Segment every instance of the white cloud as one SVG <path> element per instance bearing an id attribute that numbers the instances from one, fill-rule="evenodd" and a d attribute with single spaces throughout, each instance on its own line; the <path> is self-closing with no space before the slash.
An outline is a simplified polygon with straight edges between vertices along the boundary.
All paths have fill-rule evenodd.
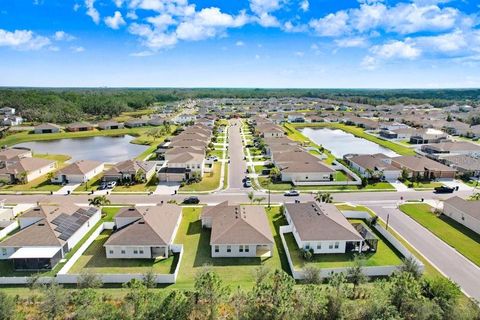
<path id="1" fill-rule="evenodd" d="M 150 51 L 141 51 L 139 52 L 131 53 L 130 56 L 137 57 L 142 57 L 151 56 L 155 54 L 154 52 Z"/>
<path id="2" fill-rule="evenodd" d="M 174 46 L 178 41 L 176 35 L 171 33 L 169 34 L 160 31 L 156 31 L 149 26 L 151 25 L 143 24 L 133 23 L 129 26 L 128 31 L 132 34 L 140 36 L 142 39 L 142 44 L 147 47 L 153 50 L 157 50 Z"/>
<path id="3" fill-rule="evenodd" d="M 129 11 L 126 15 L 127 18 L 134 20 L 138 19 L 138 16 L 135 11 Z"/>
<path id="4" fill-rule="evenodd" d="M 414 40 L 419 46 L 424 47 L 427 51 L 428 49 L 445 53 L 454 53 L 459 51 L 463 51 L 469 48 L 474 49 L 474 40 L 469 35 L 468 37 L 471 38 L 467 40 L 467 37 L 461 30 L 457 30 L 451 33 L 434 36 L 419 37 Z"/>
<path id="5" fill-rule="evenodd" d="M 283 26 L 283 30 L 287 32 L 304 32 L 308 30 L 308 26 L 303 24 L 294 25 L 291 21 L 286 21 Z"/>
<path id="6" fill-rule="evenodd" d="M 80 9 L 81 5 L 77 3 L 75 5 L 74 3 L 73 9 L 74 11 L 78 11 Z"/>
<path id="7" fill-rule="evenodd" d="M 245 43 L 242 41 L 238 41 L 234 44 L 237 46 L 245 46 Z"/>
<path id="8" fill-rule="evenodd" d="M 105 18 L 104 21 L 107 26 L 113 29 L 119 29 L 121 26 L 126 24 L 125 20 L 124 20 L 120 11 L 115 11 L 114 15 L 110 17 L 110 16 Z"/>
<path id="9" fill-rule="evenodd" d="M 171 15 L 164 13 L 157 16 L 147 18 L 146 20 L 160 30 L 164 30 L 168 28 L 168 26 L 176 24 L 176 22 Z"/>
<path id="10" fill-rule="evenodd" d="M 275 11 L 281 8 L 285 1 L 281 0 L 250 0 L 250 7 L 253 12 L 260 16 L 261 14 Z"/>
<path id="11" fill-rule="evenodd" d="M 406 41 L 402 41 L 394 40 L 382 45 L 373 46 L 370 50 L 374 55 L 380 58 L 387 59 L 396 59 L 394 58 L 407 59 L 412 60 L 417 58 L 421 55 L 422 51 L 416 47 L 408 38 Z"/>
<path id="12" fill-rule="evenodd" d="M 34 32 L 27 30 L 16 30 L 12 32 L 2 29 L 0 29 L 0 47 L 10 47 L 17 50 L 38 50 L 43 48 L 51 43 L 50 39 L 46 37 L 34 34 Z"/>
<path id="13" fill-rule="evenodd" d="M 373 70 L 377 68 L 378 66 L 378 61 L 372 56 L 365 56 L 361 63 L 361 67 L 368 70 Z"/>
<path id="14" fill-rule="evenodd" d="M 98 11 L 94 6 L 95 0 L 85 0 L 85 5 L 87 9 L 87 10 L 86 14 L 91 17 L 95 24 L 99 24 L 100 20 L 100 15 Z"/>
<path id="15" fill-rule="evenodd" d="M 71 41 L 75 39 L 75 37 L 74 36 L 63 31 L 56 31 L 54 35 L 54 39 L 57 41 Z"/>
<path id="16" fill-rule="evenodd" d="M 305 12 L 307 12 L 309 9 L 309 1 L 307 0 L 302 0 L 299 5 L 301 10 Z"/>
<path id="17" fill-rule="evenodd" d="M 124 0 L 113 0 L 115 4 L 118 8 L 122 7 Z"/>
<path id="18" fill-rule="evenodd" d="M 85 51 L 85 48 L 81 46 L 72 46 L 71 45 L 70 50 L 76 53 L 80 53 Z"/>
<path id="19" fill-rule="evenodd" d="M 348 48 L 355 47 L 364 47 L 367 45 L 367 41 L 366 38 L 362 37 L 353 37 L 349 38 L 344 38 L 335 40 L 336 45 L 340 47 Z"/>
<path id="20" fill-rule="evenodd" d="M 303 57 L 305 53 L 302 51 L 297 51 L 293 53 L 295 54 L 294 55 L 297 57 Z"/>
<path id="21" fill-rule="evenodd" d="M 263 27 L 277 27 L 281 24 L 280 23 L 276 17 L 266 12 L 265 12 L 256 17 L 256 21 Z"/>
<path id="22" fill-rule="evenodd" d="M 346 11 L 339 11 L 336 13 L 332 13 L 322 18 L 318 19 L 314 19 L 309 22 L 310 27 L 314 30 L 317 35 L 322 36 L 333 37 L 342 35 L 346 33 L 349 29 L 348 25 L 347 25 L 349 17 Z"/>

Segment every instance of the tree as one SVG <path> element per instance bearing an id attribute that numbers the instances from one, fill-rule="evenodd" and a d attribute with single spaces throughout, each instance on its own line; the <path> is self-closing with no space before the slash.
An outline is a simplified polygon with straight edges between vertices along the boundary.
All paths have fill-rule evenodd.
<path id="1" fill-rule="evenodd" d="M 250 199 L 250 203 L 252 204 L 254 200 L 254 193 L 255 192 L 251 191 L 247 194 L 249 201 Z"/>
<path id="2" fill-rule="evenodd" d="M 394 274 L 391 278 L 389 292 L 391 304 L 399 311 L 402 316 L 411 315 L 412 309 L 415 310 L 418 302 L 421 298 L 421 288 L 420 284 L 416 278 L 410 273 L 403 272 L 399 272 Z"/>
<path id="3" fill-rule="evenodd" d="M 53 281 L 50 283 L 42 286 L 43 300 L 40 305 L 40 309 L 43 314 L 49 319 L 54 319 L 58 318 L 63 314 L 66 309 L 69 298 L 67 292 L 63 290 L 62 286 Z"/>
<path id="4" fill-rule="evenodd" d="M 147 307 L 147 301 L 149 294 L 148 288 L 144 285 L 142 281 L 136 279 L 133 279 L 124 285 L 125 288 L 129 290 L 127 294 L 126 293 L 125 300 L 129 307 L 130 306 L 132 310 L 131 312 L 136 318 L 141 319 Z"/>
<path id="5" fill-rule="evenodd" d="M 191 312 L 193 303 L 192 303 L 190 295 L 180 290 L 175 290 L 162 299 L 161 296 L 156 297 L 154 296 L 151 303 L 149 308 L 147 309 L 143 318 L 145 320 L 181 320 L 188 319 Z"/>
<path id="6" fill-rule="evenodd" d="M 453 310 L 455 307 L 457 299 L 461 294 L 459 286 L 448 279 L 444 277 L 428 277 L 423 279 L 422 284 L 422 295 L 431 300 L 435 301 L 440 307 L 443 310 L 444 314 L 452 314 Z"/>
<path id="7" fill-rule="evenodd" d="M 279 180 L 281 175 L 281 171 L 276 167 L 275 166 L 270 169 L 269 176 L 270 181 L 274 182 Z"/>
<path id="8" fill-rule="evenodd" d="M 480 192 L 477 192 L 472 195 L 470 197 L 471 200 L 480 200 Z"/>
<path id="9" fill-rule="evenodd" d="M 15 318 L 13 317 L 15 309 L 15 304 L 13 299 L 4 292 L 0 292 L 0 320 L 6 320 Z"/>
<path id="10" fill-rule="evenodd" d="M 139 183 L 143 183 L 145 178 L 144 172 L 141 170 L 137 170 L 137 172 L 135 174 L 134 178 L 134 182 Z"/>
<path id="11" fill-rule="evenodd" d="M 200 271 L 195 277 L 194 290 L 197 305 L 198 309 L 205 319 L 216 319 L 216 317 L 219 305 L 225 300 L 229 292 L 228 287 L 224 286 L 222 281 L 216 273 L 207 268 Z"/>
<path id="12" fill-rule="evenodd" d="M 109 199 L 104 195 L 100 195 L 102 196 L 95 196 L 94 198 L 90 199 L 88 199 L 90 207 L 91 206 L 99 207 L 103 206 L 108 205 L 111 203 Z"/>
<path id="13" fill-rule="evenodd" d="M 353 283 L 353 291 L 356 292 L 357 287 L 362 284 L 366 282 L 367 282 L 368 278 L 367 277 L 364 273 L 363 269 L 366 263 L 365 258 L 359 255 L 355 255 L 353 261 L 352 266 L 347 269 L 347 279 L 351 282 Z"/>
<path id="14" fill-rule="evenodd" d="M 54 172 L 49 172 L 47 175 L 47 180 L 51 182 L 53 179 L 55 175 Z"/>
<path id="15" fill-rule="evenodd" d="M 320 269 L 313 266 L 305 266 L 302 271 L 303 271 L 304 275 L 303 283 L 310 284 L 320 284 L 322 280 L 320 276 Z"/>
<path id="16" fill-rule="evenodd" d="M 253 201 L 253 202 L 257 202 L 258 205 L 261 205 L 259 204 L 267 198 L 264 197 L 256 197 L 258 198 L 254 198 Z"/>
<path id="17" fill-rule="evenodd" d="M 80 274 L 79 278 L 78 279 L 77 286 L 82 289 L 83 288 L 100 288 L 103 284 L 102 280 L 99 275 L 98 275 L 87 270 L 83 270 Z"/>
<path id="18" fill-rule="evenodd" d="M 327 297 L 326 312 L 326 319 L 342 319 L 342 306 L 346 300 L 347 294 L 346 282 L 346 278 L 344 273 L 336 273 L 331 276 L 328 283 L 329 284 Z"/>
<path id="19" fill-rule="evenodd" d="M 153 270 L 154 269 L 149 269 L 148 271 L 144 273 L 142 278 L 143 282 L 144 285 L 148 288 L 155 288 L 157 285 L 156 279 L 156 275 Z"/>
<path id="20" fill-rule="evenodd" d="M 404 181 L 408 180 L 409 176 L 409 173 L 407 169 L 406 168 L 402 168 L 401 174 L 401 178 L 403 182 Z"/>
<path id="21" fill-rule="evenodd" d="M 416 261 L 413 257 L 411 257 L 403 259 L 403 264 L 400 266 L 399 271 L 401 272 L 410 273 L 414 278 L 418 280 L 420 279 L 422 275 L 422 270 L 421 272 L 420 267 Z"/>

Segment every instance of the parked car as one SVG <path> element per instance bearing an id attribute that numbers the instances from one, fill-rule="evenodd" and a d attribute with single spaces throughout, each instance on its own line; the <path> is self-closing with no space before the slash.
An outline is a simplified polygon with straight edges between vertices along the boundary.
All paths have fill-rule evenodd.
<path id="1" fill-rule="evenodd" d="M 245 180 L 244 185 L 244 187 L 248 188 L 252 186 L 251 181 L 249 180 Z"/>
<path id="2" fill-rule="evenodd" d="M 457 189 L 453 187 L 441 186 L 439 187 L 434 188 L 434 192 L 437 193 L 452 193 Z"/>
<path id="3" fill-rule="evenodd" d="M 213 161 L 218 161 L 218 157 L 216 156 L 210 156 L 206 159 L 208 160 Z"/>
<path id="4" fill-rule="evenodd" d="M 301 194 L 296 190 L 290 190 L 286 192 L 285 191 L 284 196 L 298 196 Z"/>
<path id="5" fill-rule="evenodd" d="M 198 204 L 200 202 L 199 198 L 195 196 L 190 196 L 192 197 L 188 197 L 183 200 L 183 203 L 186 204 Z"/>
<path id="6" fill-rule="evenodd" d="M 99 190 L 103 190 L 107 189 L 107 183 L 105 182 L 101 182 L 98 188 Z"/>
<path id="7" fill-rule="evenodd" d="M 107 185 L 107 189 L 112 189 L 116 186 L 116 182 L 114 181 L 110 181 L 112 182 L 108 182 Z"/>

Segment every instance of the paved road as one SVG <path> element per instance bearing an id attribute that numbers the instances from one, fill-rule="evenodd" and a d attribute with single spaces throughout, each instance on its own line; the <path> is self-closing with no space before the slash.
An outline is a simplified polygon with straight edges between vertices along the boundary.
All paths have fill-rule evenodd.
<path id="1" fill-rule="evenodd" d="M 243 184 L 242 180 L 245 176 L 246 168 L 246 161 L 244 158 L 243 146 L 240 132 L 241 126 L 241 121 L 237 119 L 230 120 L 229 137 L 229 147 L 228 152 L 230 159 L 230 163 L 228 172 L 229 176 L 229 185 L 228 192 L 245 192 L 245 188 L 243 188 Z"/>
<path id="2" fill-rule="evenodd" d="M 378 204 L 368 206 L 377 213 L 382 219 L 386 220 L 388 214 L 389 216 L 389 225 L 400 234 L 413 246 L 444 274 L 460 285 L 463 291 L 468 295 L 478 300 L 480 299 L 480 268 L 475 265 L 460 254 L 454 249 L 435 236 L 415 221 L 399 210 L 391 203 Z"/>

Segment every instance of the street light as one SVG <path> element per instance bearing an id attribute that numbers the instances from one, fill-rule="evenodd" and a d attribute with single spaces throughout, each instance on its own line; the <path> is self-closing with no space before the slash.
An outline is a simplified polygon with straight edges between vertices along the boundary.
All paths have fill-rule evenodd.
<path id="1" fill-rule="evenodd" d="M 271 194 L 269 186 L 268 187 L 268 207 L 270 210 L 271 206 L 271 198 L 270 196 Z"/>

